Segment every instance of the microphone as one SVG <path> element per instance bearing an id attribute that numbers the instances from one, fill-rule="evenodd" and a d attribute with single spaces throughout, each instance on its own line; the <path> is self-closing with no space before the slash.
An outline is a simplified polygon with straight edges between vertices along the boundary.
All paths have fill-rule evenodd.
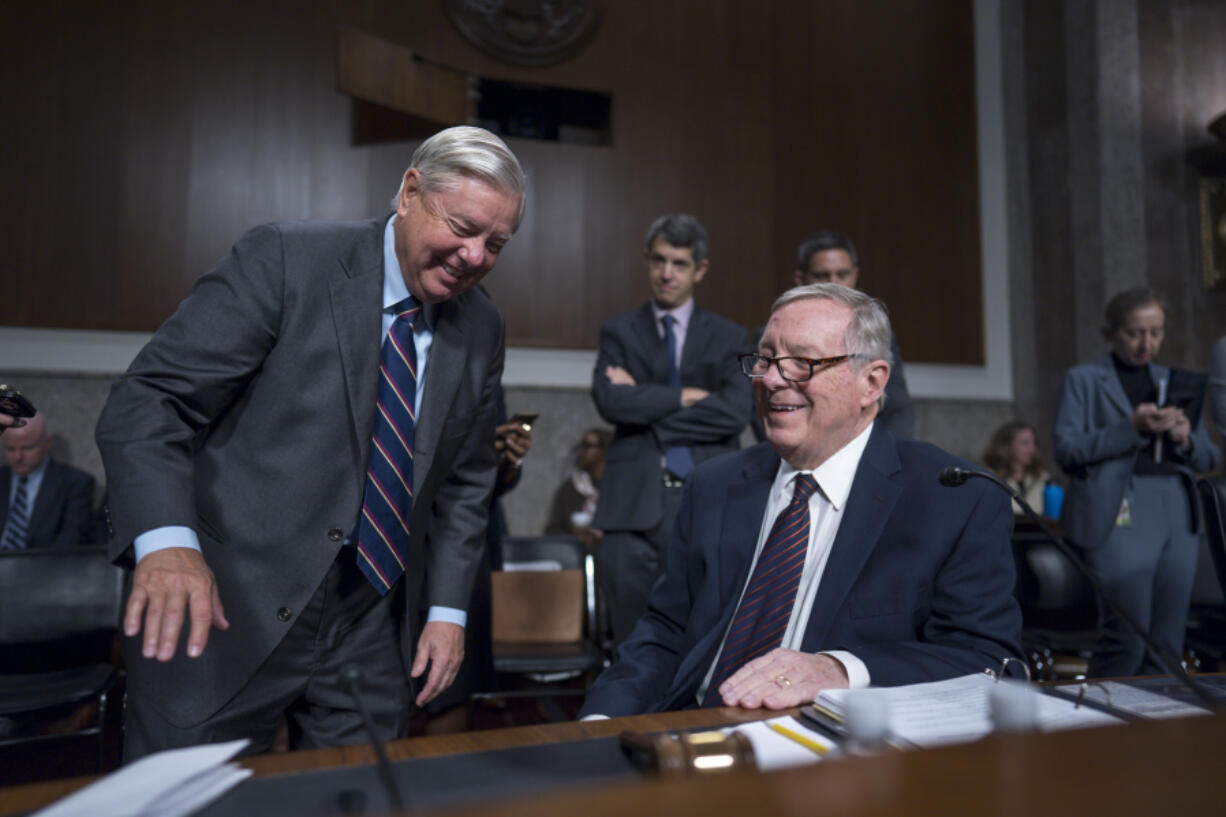
<path id="1" fill-rule="evenodd" d="M 359 693 L 358 684 L 362 678 L 362 671 L 356 665 L 349 665 L 342 670 L 341 675 L 342 682 L 355 704 L 360 715 L 363 727 L 376 753 L 379 776 L 393 812 L 406 811 L 400 792 L 396 784 L 392 768 L 385 751 L 384 745 L 375 731 L 365 703 Z"/>
<path id="2" fill-rule="evenodd" d="M 951 466 L 943 468 L 938 472 L 938 481 L 945 487 L 959 487 L 973 477 L 983 478 L 1004 490 L 1038 526 L 1045 535 L 1089 582 L 1097 598 L 1143 640 L 1150 654 L 1160 666 L 1183 683 L 1210 711 L 1217 711 L 1216 702 L 1186 671 L 1180 662 L 1172 659 L 1156 644 L 1147 630 L 1143 629 L 1102 584 L 1098 577 L 1063 538 L 1056 533 L 1013 487 L 996 475 L 988 472 Z"/>

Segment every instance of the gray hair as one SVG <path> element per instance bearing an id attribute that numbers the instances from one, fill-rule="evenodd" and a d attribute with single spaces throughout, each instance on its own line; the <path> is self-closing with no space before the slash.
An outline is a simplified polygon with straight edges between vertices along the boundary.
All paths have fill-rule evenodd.
<path id="1" fill-rule="evenodd" d="M 862 369 L 872 361 L 884 360 L 893 368 L 894 364 L 891 351 L 892 330 L 889 321 L 888 312 L 883 302 L 855 289 L 832 283 L 816 283 L 795 287 L 788 290 L 778 297 L 771 307 L 771 315 L 789 304 L 804 300 L 834 300 L 850 308 L 853 314 L 844 338 L 847 352 L 854 357 L 850 363 L 855 369 Z M 885 394 L 884 389 L 878 402 L 878 411 L 885 407 Z"/>
<path id="2" fill-rule="evenodd" d="M 674 213 L 661 216 L 652 223 L 647 232 L 645 239 L 645 249 L 649 252 L 656 238 L 663 238 L 668 244 L 680 249 L 690 249 L 695 265 L 700 265 L 708 256 L 708 237 L 704 226 L 692 215 L 685 213 Z"/>
<path id="3" fill-rule="evenodd" d="M 420 175 L 419 190 L 424 194 L 453 190 L 462 178 L 474 178 L 494 188 L 518 196 L 519 204 L 516 227 L 522 219 L 525 206 L 526 176 L 517 158 L 500 138 L 487 130 L 472 126 L 456 126 L 440 131 L 424 141 L 413 154 L 408 169 L 417 169 Z M 398 205 L 400 187 L 392 200 L 393 209 Z"/>
<path id="4" fill-rule="evenodd" d="M 858 256 L 854 245 L 850 239 L 845 235 L 832 230 L 820 230 L 803 241 L 798 247 L 796 268 L 803 271 L 808 269 L 809 263 L 813 255 L 826 250 L 842 250 L 847 252 L 853 267 L 858 266 Z"/>

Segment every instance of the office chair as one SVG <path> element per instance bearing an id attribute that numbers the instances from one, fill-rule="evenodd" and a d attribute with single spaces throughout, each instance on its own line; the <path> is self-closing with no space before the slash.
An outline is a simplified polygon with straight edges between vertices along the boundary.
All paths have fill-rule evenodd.
<path id="1" fill-rule="evenodd" d="M 1226 608 L 1212 604 L 1194 604 L 1190 610 L 1185 658 L 1190 668 L 1221 671 L 1226 665 Z M 1205 542 L 1211 558 L 1219 585 L 1226 598 L 1226 475 L 1213 478 L 1202 478 L 1197 481 L 1197 488 L 1203 513 Z"/>
<path id="2" fill-rule="evenodd" d="M 1091 585 L 1066 556 L 1029 520 L 1017 519 L 1012 540 L 1017 578 L 1015 593 L 1023 614 L 1023 650 L 1036 680 L 1056 680 L 1084 676 L 1088 668 L 1088 661 L 1098 636 L 1097 605 Z"/>
<path id="3" fill-rule="evenodd" d="M 499 690 L 473 695 L 473 702 L 488 702 L 501 698 L 539 698 L 549 721 L 568 720 L 557 704 L 557 698 L 582 697 L 595 674 L 606 662 L 597 640 L 598 605 L 594 577 L 594 560 L 576 536 L 506 537 L 502 544 L 504 566 L 535 564 L 545 570 L 504 570 L 493 573 L 493 662 Z M 577 679 L 582 679 L 581 686 L 573 686 Z"/>
<path id="4" fill-rule="evenodd" d="M 67 549 L 41 549 L 0 552 L 0 784 L 27 782 L 70 774 L 100 773 L 118 767 L 120 761 L 122 692 L 113 650 L 119 622 L 123 582 L 122 572 L 109 562 L 105 547 L 78 547 Z"/>

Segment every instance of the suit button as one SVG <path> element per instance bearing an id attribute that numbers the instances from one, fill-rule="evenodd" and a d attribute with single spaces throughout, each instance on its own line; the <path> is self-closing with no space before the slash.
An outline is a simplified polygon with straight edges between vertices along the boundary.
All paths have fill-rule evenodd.
<path id="1" fill-rule="evenodd" d="M 335 528 L 328 530 L 328 537 L 331 541 L 336 542 L 342 541 L 344 534 L 342 530 Z"/>
<path id="2" fill-rule="evenodd" d="M 276 613 L 278 620 L 282 622 L 287 622 L 291 617 L 292 613 L 289 607 L 282 607 Z"/>

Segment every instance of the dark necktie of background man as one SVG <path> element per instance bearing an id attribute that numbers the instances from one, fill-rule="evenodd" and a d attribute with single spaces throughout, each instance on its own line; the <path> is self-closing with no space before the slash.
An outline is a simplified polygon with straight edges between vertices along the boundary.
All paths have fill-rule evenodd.
<path id="1" fill-rule="evenodd" d="M 673 327 L 677 320 L 674 316 L 665 314 L 661 319 L 663 325 L 668 366 L 669 386 L 680 389 L 681 384 L 677 362 L 678 354 L 676 337 Z M 693 456 L 688 447 L 680 446 L 669 447 L 665 452 L 665 462 L 667 471 L 679 479 L 685 479 L 694 468 Z"/>
<path id="2" fill-rule="evenodd" d="M 10 507 L 3 540 L 0 544 L 0 550 L 13 550 L 26 548 L 27 544 L 29 518 L 28 497 L 28 476 L 23 475 L 18 478 L 17 488 L 12 506 Z"/>
<path id="3" fill-rule="evenodd" d="M 382 346 L 378 398 L 366 485 L 358 535 L 358 565 L 379 593 L 385 595 L 403 573 L 409 537 L 409 520 L 412 498 L 417 363 L 412 323 L 420 312 L 420 306 L 411 295 L 396 305 L 396 316 Z"/>

